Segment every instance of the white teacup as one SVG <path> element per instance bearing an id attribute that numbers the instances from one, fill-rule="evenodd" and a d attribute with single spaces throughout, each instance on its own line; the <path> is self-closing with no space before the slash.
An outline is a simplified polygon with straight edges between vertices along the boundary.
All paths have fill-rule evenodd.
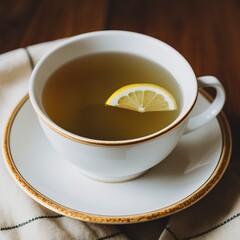
<path id="1" fill-rule="evenodd" d="M 35 68 L 31 76 L 29 92 L 31 102 L 47 137 L 58 152 L 63 155 L 66 160 L 76 165 L 86 175 L 99 180 L 113 182 L 124 181 L 137 177 L 160 162 L 174 149 L 182 135 L 201 127 L 217 115 L 221 110 L 225 101 L 225 95 L 224 90 L 220 82 L 214 77 L 208 76 L 196 78 L 191 67 L 185 59 L 175 50 L 164 42 L 142 34 L 124 31 L 100 31 L 79 35 L 68 40 L 53 50 L 41 59 Z M 44 86 L 49 76 L 63 64 L 78 57 L 93 53 L 106 52 L 117 52 L 137 54 L 158 63 L 164 67 L 174 76 L 180 87 L 182 92 L 182 109 L 178 117 L 169 125 L 165 128 L 150 135 L 135 139 L 116 141 L 104 141 L 91 139 L 76 135 L 63 129 L 52 121 L 47 115 L 44 110 L 42 102 L 42 95 Z M 210 87 L 215 88 L 217 93 L 213 102 L 204 112 L 190 119 L 189 116 L 195 105 L 197 98 L 199 87 Z"/>

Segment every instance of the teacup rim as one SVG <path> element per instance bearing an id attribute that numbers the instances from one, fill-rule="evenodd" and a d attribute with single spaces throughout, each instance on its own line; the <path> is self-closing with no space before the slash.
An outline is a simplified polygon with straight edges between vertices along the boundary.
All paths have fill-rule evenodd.
<path id="1" fill-rule="evenodd" d="M 96 145 L 113 146 L 117 146 L 133 144 L 139 143 L 151 140 L 168 133 L 175 129 L 178 126 L 188 117 L 195 105 L 197 100 L 198 94 L 198 90 L 196 77 L 194 72 L 191 66 L 188 62 L 178 51 L 168 44 L 156 38 L 140 33 L 130 31 L 120 30 L 100 30 L 102 31 L 97 31 L 85 33 L 78 35 L 72 37 L 59 44 L 56 46 L 41 58 L 34 68 L 30 78 L 29 89 L 29 98 L 35 112 L 40 119 L 51 129 L 55 132 L 73 141 L 87 144 Z M 38 70 L 47 58 L 56 51 L 66 46 L 75 42 L 75 41 L 96 35 L 109 34 L 113 34 L 115 33 L 130 34 L 137 35 L 151 39 L 151 40 L 160 42 L 167 47 L 174 51 L 182 60 L 184 64 L 186 64 L 193 77 L 196 81 L 196 93 L 192 103 L 188 109 L 181 117 L 182 118 L 177 117 L 173 122 L 166 127 L 158 131 L 151 134 L 136 138 L 123 140 L 106 140 L 94 139 L 81 136 L 70 132 L 64 129 L 58 125 L 47 116 L 38 104 L 34 94 L 34 80 L 36 73 L 37 75 Z"/>

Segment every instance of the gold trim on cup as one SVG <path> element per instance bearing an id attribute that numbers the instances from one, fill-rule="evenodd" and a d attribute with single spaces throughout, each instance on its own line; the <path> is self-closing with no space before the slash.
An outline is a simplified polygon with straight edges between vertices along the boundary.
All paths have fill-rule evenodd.
<path id="1" fill-rule="evenodd" d="M 229 125 L 225 115 L 222 111 L 217 117 L 221 130 L 223 142 L 221 155 L 216 168 L 206 182 L 194 192 L 180 201 L 167 207 L 156 210 L 150 212 L 133 215 L 119 216 L 112 216 L 96 215 L 77 211 L 64 206 L 50 199 L 39 192 L 26 181 L 17 168 L 12 157 L 10 145 L 10 135 L 14 120 L 22 106 L 28 99 L 28 95 L 21 100 L 12 113 L 7 124 L 5 131 L 3 149 L 6 164 L 9 171 L 20 187 L 30 196 L 35 200 L 44 206 L 60 214 L 77 219 L 89 222 L 112 224 L 118 224 L 137 223 L 165 217 L 184 209 L 194 204 L 207 194 L 217 183 L 220 180 L 226 169 L 230 160 L 232 145 L 231 133 Z M 200 91 L 208 100 L 213 99 L 204 91 Z"/>
<path id="2" fill-rule="evenodd" d="M 196 103 L 198 95 L 199 94 L 197 94 L 195 99 L 188 111 L 176 122 L 174 124 L 167 127 L 159 131 L 149 135 L 147 135 L 143 137 L 133 139 L 125 140 L 112 140 L 110 141 L 106 140 L 100 141 L 102 140 L 84 138 L 69 132 L 68 131 L 63 129 L 59 126 L 57 126 L 54 122 L 52 125 L 52 121 L 46 120 L 35 108 L 34 110 L 38 117 L 50 128 L 57 133 L 73 141 L 87 144 L 94 145 L 115 146 L 127 145 L 134 144 L 150 140 L 165 134 L 173 130 L 174 129 L 186 119 L 194 107 Z"/>

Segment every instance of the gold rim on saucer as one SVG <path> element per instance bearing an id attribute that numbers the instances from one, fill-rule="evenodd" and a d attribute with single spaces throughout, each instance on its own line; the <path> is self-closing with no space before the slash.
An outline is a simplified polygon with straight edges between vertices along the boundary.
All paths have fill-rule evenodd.
<path id="1" fill-rule="evenodd" d="M 222 111 L 217 117 L 220 127 L 223 141 L 221 154 L 216 167 L 206 182 L 194 192 L 189 195 L 180 201 L 166 207 L 149 212 L 134 215 L 118 216 L 113 216 L 95 215 L 77 211 L 66 207 L 50 199 L 39 192 L 26 181 L 17 168 L 12 157 L 10 145 L 10 134 L 16 116 L 21 108 L 28 99 L 28 95 L 26 95 L 18 104 L 12 113 L 10 117 L 5 130 L 3 146 L 3 150 L 6 164 L 9 171 L 20 187 L 30 196 L 40 204 L 60 214 L 77 219 L 89 222 L 99 223 L 116 224 L 137 223 L 156 219 L 170 215 L 191 206 L 207 194 L 217 183 L 221 178 L 227 167 L 230 159 L 232 147 L 231 131 L 228 122 L 224 113 Z M 201 90 L 202 95 L 210 101 L 212 100 L 212 97 L 203 90 Z"/>

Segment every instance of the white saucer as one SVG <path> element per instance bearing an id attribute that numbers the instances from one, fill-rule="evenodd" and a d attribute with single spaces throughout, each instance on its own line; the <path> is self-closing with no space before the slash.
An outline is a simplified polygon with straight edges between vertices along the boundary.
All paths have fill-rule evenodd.
<path id="1" fill-rule="evenodd" d="M 212 189 L 222 176 L 229 162 L 231 151 L 231 136 L 228 124 L 223 114 L 195 132 L 183 136 L 179 144 L 169 157 L 140 177 L 131 181 L 119 183 L 106 183 L 93 180 L 82 175 L 78 169 L 63 159 L 57 154 L 45 138 L 27 95 L 18 105 L 12 115 L 6 128 L 4 143 L 4 153 L 6 165 L 12 177 L 27 194 L 41 204 L 54 211 L 67 216 L 86 221 L 101 223 L 130 223 L 146 221 L 166 216 L 181 210 L 195 203 Z M 195 112 L 205 108 L 210 103 L 200 94 Z"/>

